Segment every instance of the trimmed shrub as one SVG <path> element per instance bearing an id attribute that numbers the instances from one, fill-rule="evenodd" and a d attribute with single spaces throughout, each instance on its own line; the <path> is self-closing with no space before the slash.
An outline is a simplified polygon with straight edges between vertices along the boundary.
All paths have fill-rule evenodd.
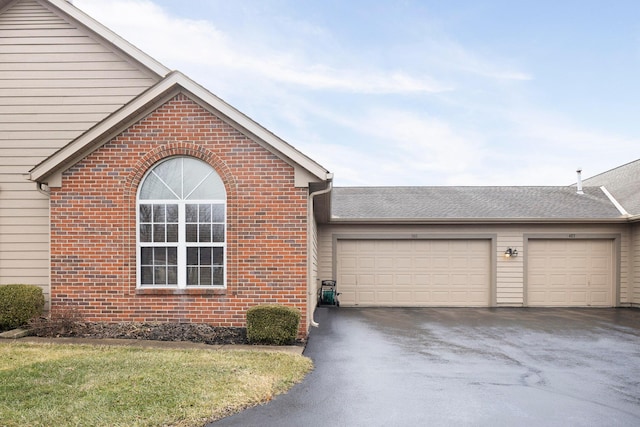
<path id="1" fill-rule="evenodd" d="M 33 285 L 4 285 L 0 287 L 0 330 L 10 330 L 27 324 L 30 319 L 42 315 L 45 302 L 44 296 L 41 288 Z"/>
<path id="2" fill-rule="evenodd" d="M 260 305 L 249 308 L 246 313 L 247 327 L 247 338 L 250 343 L 256 344 L 279 345 L 286 345 L 293 344 L 296 340 L 300 319 L 300 312 L 294 308 L 278 305 Z"/>

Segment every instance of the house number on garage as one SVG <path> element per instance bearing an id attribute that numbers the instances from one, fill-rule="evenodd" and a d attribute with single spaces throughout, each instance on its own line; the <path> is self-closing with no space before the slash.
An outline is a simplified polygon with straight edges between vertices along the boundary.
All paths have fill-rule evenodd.
<path id="1" fill-rule="evenodd" d="M 574 234 L 569 234 L 568 237 L 571 238 L 576 238 L 576 235 Z"/>

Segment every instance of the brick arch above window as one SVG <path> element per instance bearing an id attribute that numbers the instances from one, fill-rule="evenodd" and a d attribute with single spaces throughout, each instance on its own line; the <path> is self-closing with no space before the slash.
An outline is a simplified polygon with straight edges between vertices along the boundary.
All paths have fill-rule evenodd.
<path id="1" fill-rule="evenodd" d="M 237 186 L 235 178 L 228 166 L 216 154 L 202 146 L 190 143 L 170 143 L 158 147 L 140 158 L 133 168 L 132 172 L 127 179 L 126 190 L 127 197 L 135 199 L 139 185 L 146 174 L 150 170 L 159 162 L 171 157 L 181 156 L 197 158 L 207 163 L 213 167 L 224 183 L 228 199 L 233 199 L 235 195 Z"/>

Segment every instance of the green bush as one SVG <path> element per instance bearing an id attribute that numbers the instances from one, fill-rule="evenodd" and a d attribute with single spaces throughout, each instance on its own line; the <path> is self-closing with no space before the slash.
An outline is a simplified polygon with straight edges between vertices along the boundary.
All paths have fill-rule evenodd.
<path id="1" fill-rule="evenodd" d="M 33 285 L 5 285 L 0 287 L 0 331 L 13 329 L 26 324 L 31 319 L 42 314 L 45 302 L 44 296 L 41 288 Z"/>
<path id="2" fill-rule="evenodd" d="M 294 343 L 296 339 L 300 320 L 300 312 L 294 308 L 277 305 L 259 305 L 248 309 L 246 314 L 247 326 L 247 339 L 252 343 L 257 344 L 280 345 L 286 345 Z"/>

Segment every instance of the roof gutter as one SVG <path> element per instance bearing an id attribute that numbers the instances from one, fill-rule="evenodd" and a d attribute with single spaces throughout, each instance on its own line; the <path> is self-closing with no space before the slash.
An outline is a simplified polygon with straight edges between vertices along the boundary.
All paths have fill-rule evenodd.
<path id="1" fill-rule="evenodd" d="M 624 223 L 629 222 L 630 217 L 604 218 L 421 218 L 343 218 L 333 217 L 329 220 L 331 224 L 417 224 L 421 225 L 440 224 L 524 224 L 581 223 L 591 223 L 595 224 L 612 223 Z"/>

